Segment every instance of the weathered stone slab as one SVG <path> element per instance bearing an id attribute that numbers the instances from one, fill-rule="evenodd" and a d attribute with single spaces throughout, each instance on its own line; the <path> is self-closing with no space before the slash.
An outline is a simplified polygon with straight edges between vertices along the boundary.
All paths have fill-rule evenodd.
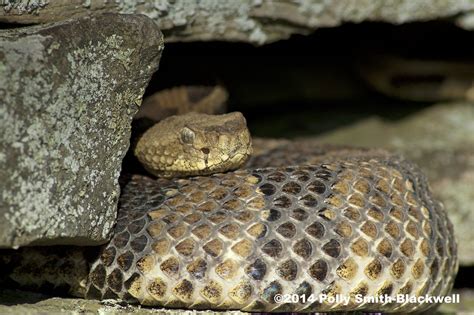
<path id="1" fill-rule="evenodd" d="M 140 1 L 130 0 L 59 0 L 52 1 L 40 0 L 3 0 L 3 10 L 0 6 L 0 21 L 14 23 L 41 23 L 60 20 L 67 17 L 82 16 L 95 12 L 141 13 L 155 20 L 163 31 L 167 41 L 217 40 L 242 41 L 261 44 L 287 38 L 292 34 L 307 34 L 321 27 L 335 27 L 345 22 L 380 21 L 398 24 L 408 22 L 429 20 L 461 14 L 474 9 L 474 0 L 385 0 L 381 1 L 363 0 L 336 1 L 330 0 L 269 0 L 265 1 L 259 0 L 186 0 L 166 1 L 144 0 Z"/>
<path id="2" fill-rule="evenodd" d="M 14 247 L 32 244 L 71 244 L 92 245 L 105 242 L 114 223 L 119 192 L 118 178 L 122 159 L 129 145 L 131 119 L 138 109 L 145 88 L 153 72 L 157 69 L 163 45 L 162 35 L 156 25 L 146 16 L 106 14 L 40 26 L 0 31 L 0 247 Z"/>

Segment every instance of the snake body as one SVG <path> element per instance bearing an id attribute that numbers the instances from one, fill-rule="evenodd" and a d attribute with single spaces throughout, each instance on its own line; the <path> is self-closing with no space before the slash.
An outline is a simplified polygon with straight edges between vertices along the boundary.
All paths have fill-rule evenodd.
<path id="1" fill-rule="evenodd" d="M 216 175 L 158 182 L 142 176 L 135 176 L 125 188 L 113 238 L 92 266 L 86 291 L 88 298 L 118 298 L 132 303 L 202 309 L 238 309 L 250 311 L 323 311 L 373 310 L 392 312 L 420 311 L 432 306 L 428 304 L 395 303 L 355 304 L 355 295 L 369 296 L 405 294 L 414 295 L 446 295 L 452 287 L 457 266 L 455 243 L 451 224 L 440 204 L 433 200 L 424 178 L 412 164 L 398 157 L 380 153 L 358 152 L 335 158 L 320 148 L 319 163 L 306 166 L 257 168 Z M 275 303 L 276 294 L 319 295 L 341 295 L 351 297 L 351 303 Z M 249 163 L 262 163 L 261 156 Z"/>
<path id="2" fill-rule="evenodd" d="M 446 295 L 452 288 L 458 265 L 453 228 L 441 204 L 433 198 L 425 178 L 414 165 L 400 157 L 381 150 L 365 150 L 316 145 L 304 142 L 271 143 L 257 141 L 254 155 L 243 169 L 224 173 L 186 178 L 155 179 L 135 174 L 124 187 L 120 198 L 117 221 L 111 241 L 100 249 L 64 248 L 24 248 L 20 260 L 8 255 L 0 256 L 10 271 L 10 279 L 17 283 L 32 283 L 38 286 L 66 284 L 72 294 L 97 299 L 120 299 L 131 303 L 178 308 L 287 312 L 352 311 L 356 310 L 394 312 L 422 311 L 434 306 L 430 303 L 388 302 L 359 303 L 357 297 L 406 294 L 411 296 Z M 197 165 L 211 163 L 212 149 L 207 149 L 214 141 L 201 140 L 198 132 L 193 131 L 193 141 L 188 141 L 190 131 L 181 126 L 178 136 L 169 138 L 172 143 L 184 142 L 198 159 Z M 251 148 L 235 149 L 224 160 L 217 154 L 218 166 L 234 160 L 233 156 L 248 157 Z M 157 165 L 164 161 L 152 157 L 163 140 L 150 149 L 143 149 L 143 159 Z M 322 295 L 349 297 L 349 302 L 333 302 L 308 299 Z M 276 296 L 297 295 L 298 301 L 277 303 Z M 227 145 L 233 128 L 223 128 L 228 132 L 217 148 L 235 147 Z M 248 131 L 242 130 L 240 141 L 248 140 Z"/>

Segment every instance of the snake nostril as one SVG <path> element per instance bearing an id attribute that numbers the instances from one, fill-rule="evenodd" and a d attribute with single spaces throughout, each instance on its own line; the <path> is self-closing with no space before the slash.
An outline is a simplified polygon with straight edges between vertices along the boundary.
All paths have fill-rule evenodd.
<path id="1" fill-rule="evenodd" d="M 209 148 L 202 148 L 201 151 L 205 154 L 209 154 L 210 152 Z"/>

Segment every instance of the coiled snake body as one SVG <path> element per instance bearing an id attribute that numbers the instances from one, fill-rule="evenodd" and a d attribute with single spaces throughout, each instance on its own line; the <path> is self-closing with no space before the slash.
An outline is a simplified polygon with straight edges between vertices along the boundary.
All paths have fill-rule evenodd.
<path id="1" fill-rule="evenodd" d="M 378 150 L 358 150 L 314 145 L 302 142 L 275 145 L 254 155 L 243 170 L 182 179 L 155 179 L 135 174 L 124 188 L 120 199 L 117 223 L 111 240 L 92 261 L 90 268 L 82 267 L 85 256 L 72 249 L 66 250 L 72 261 L 54 266 L 56 277 L 59 269 L 75 270 L 78 275 L 69 284 L 75 294 L 97 299 L 112 298 L 145 305 L 202 309 L 237 309 L 251 311 L 343 311 L 356 310 L 396 312 L 422 311 L 434 305 L 426 303 L 357 303 L 356 297 L 405 294 L 412 296 L 449 294 L 457 268 L 456 247 L 452 227 L 441 204 L 434 200 L 424 178 L 414 165 L 400 157 Z M 311 294 L 350 297 L 349 303 L 331 303 L 317 300 L 305 301 Z M 28 263 L 17 263 L 12 277 L 20 283 L 29 267 Z M 276 295 L 295 294 L 300 298 L 294 303 L 276 303 Z M 38 262 L 37 253 L 29 256 Z"/>

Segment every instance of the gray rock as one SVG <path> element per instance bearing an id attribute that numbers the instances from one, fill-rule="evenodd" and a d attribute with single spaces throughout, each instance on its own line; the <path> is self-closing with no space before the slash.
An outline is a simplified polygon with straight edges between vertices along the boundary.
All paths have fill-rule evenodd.
<path id="1" fill-rule="evenodd" d="M 458 242 L 458 252 L 461 265 L 474 265 L 474 253 L 472 249 L 474 240 L 474 103 L 469 102 L 439 104 L 395 122 L 390 122 L 374 117 L 317 137 L 318 141 L 335 144 L 346 144 L 373 147 L 381 147 L 401 153 L 418 164 L 428 177 L 435 195 L 443 201 L 455 228 L 455 232 Z"/>
<path id="2" fill-rule="evenodd" d="M 100 12 L 141 13 L 153 18 L 163 31 L 167 41 L 216 40 L 242 41 L 261 44 L 287 38 L 292 34 L 307 34 L 321 27 L 335 27 L 345 22 L 380 21 L 398 24 L 407 22 L 428 20 L 458 15 L 474 9 L 474 0 L 385 0 L 381 1 L 365 0 L 338 1 L 328 0 L 281 0 L 277 1 L 247 0 L 238 1 L 230 0 L 221 1 L 209 0 L 144 1 L 128 0 L 105 1 L 101 0 L 57 0 L 53 1 L 39 0 L 17 0 L 15 1 L 3 1 L 3 10 L 0 10 L 0 22 L 21 23 L 41 23 L 60 20 L 69 17 L 86 15 L 93 11 Z"/>
<path id="3" fill-rule="evenodd" d="M 131 119 L 138 109 L 145 88 L 153 72 L 157 69 L 163 45 L 162 35 L 155 24 L 145 16 L 106 14 L 47 25 L 0 31 L 0 168 L 0 247 L 16 247 L 31 244 L 70 244 L 93 245 L 106 242 L 114 222 L 119 191 L 118 179 L 122 159 L 129 145 Z"/>
<path id="4" fill-rule="evenodd" d="M 224 311 L 190 310 L 174 309 L 154 308 L 129 305 L 122 305 L 116 301 L 110 300 L 100 302 L 95 300 L 88 300 L 69 298 L 53 298 L 40 294 L 22 291 L 4 290 L 0 292 L 0 314 L 20 315 L 29 314 L 33 315 L 54 314 L 102 314 L 107 315 L 126 314 L 149 315 L 157 314 L 164 315 L 176 315 L 180 314 L 193 315 L 246 315 L 251 313 L 236 311 Z M 460 295 L 460 303 L 450 304 L 442 304 L 434 314 L 439 315 L 471 314 L 474 309 L 474 290 L 463 289 L 465 290 L 456 290 L 452 293 Z"/>

